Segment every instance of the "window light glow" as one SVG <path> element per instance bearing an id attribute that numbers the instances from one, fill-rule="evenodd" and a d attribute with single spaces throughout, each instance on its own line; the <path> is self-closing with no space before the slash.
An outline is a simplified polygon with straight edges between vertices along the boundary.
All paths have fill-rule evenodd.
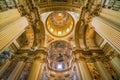
<path id="1" fill-rule="evenodd" d="M 58 35 L 61 35 L 63 33 L 60 31 L 59 30 Z"/>
<path id="2" fill-rule="evenodd" d="M 58 16 L 62 16 L 62 13 L 58 13 Z"/>
<path id="3" fill-rule="evenodd" d="M 71 29 L 67 28 L 66 32 L 69 32 L 70 30 Z"/>
<path id="4" fill-rule="evenodd" d="M 62 64 L 58 64 L 57 67 L 58 70 L 62 70 L 63 69 Z"/>
<path id="5" fill-rule="evenodd" d="M 54 31 L 51 27 L 50 31 L 53 32 Z"/>

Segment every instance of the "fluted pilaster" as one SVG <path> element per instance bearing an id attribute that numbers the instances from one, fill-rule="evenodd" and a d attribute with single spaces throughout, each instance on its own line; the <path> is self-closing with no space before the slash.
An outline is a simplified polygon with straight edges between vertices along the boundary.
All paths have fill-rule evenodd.
<path id="1" fill-rule="evenodd" d="M 112 64 L 112 65 L 119 74 L 120 76 L 120 59 L 116 56 L 114 57 L 110 60 L 110 64 Z"/>
<path id="2" fill-rule="evenodd" d="M 14 69 L 10 75 L 7 80 L 17 80 L 17 79 L 19 76 L 21 72 L 24 67 L 25 64 L 24 61 L 19 61 Z"/>
<path id="3" fill-rule="evenodd" d="M 111 76 L 110 75 L 106 69 L 105 68 L 102 62 L 98 60 L 96 60 L 95 64 L 99 71 L 104 80 L 112 80 Z"/>

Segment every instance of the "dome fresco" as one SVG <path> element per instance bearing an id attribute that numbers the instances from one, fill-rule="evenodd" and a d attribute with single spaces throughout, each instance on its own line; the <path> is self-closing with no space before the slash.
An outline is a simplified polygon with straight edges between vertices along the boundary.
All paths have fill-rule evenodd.
<path id="1" fill-rule="evenodd" d="M 71 66 L 73 58 L 72 57 L 72 50 L 69 44 L 63 41 L 56 41 L 52 43 L 49 48 L 48 53 L 47 59 L 48 61 L 48 67 L 54 70 L 58 71 L 62 71 L 70 68 L 72 65 Z"/>
<path id="2" fill-rule="evenodd" d="M 62 37 L 68 35 L 72 30 L 74 25 L 74 21 L 72 16 L 68 13 L 63 11 L 55 11 L 57 12 L 52 12 L 48 17 L 46 21 L 46 27 L 49 33 L 54 36 L 58 37 Z"/>

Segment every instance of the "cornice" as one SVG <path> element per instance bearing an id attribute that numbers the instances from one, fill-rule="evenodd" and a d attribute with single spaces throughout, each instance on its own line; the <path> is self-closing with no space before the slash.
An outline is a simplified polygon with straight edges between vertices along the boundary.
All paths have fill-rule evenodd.
<path id="1" fill-rule="evenodd" d="M 45 49 L 32 50 L 30 49 L 21 49 L 17 51 L 18 54 L 23 53 L 34 54 L 41 53 L 45 55 L 47 54 L 47 50 Z"/>

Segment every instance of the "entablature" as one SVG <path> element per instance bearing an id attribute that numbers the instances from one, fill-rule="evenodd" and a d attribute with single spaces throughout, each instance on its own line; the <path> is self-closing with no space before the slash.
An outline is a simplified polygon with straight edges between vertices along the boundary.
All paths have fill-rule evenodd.
<path id="1" fill-rule="evenodd" d="M 65 0 L 61 1 L 63 0 L 59 1 L 47 0 L 43 1 L 35 1 L 35 6 L 36 4 L 39 9 L 40 9 L 40 13 L 43 13 L 47 11 L 47 12 L 52 11 L 58 11 L 56 10 L 62 11 L 60 10 L 64 11 L 62 10 L 67 11 L 65 10 L 70 11 L 80 12 L 81 7 L 84 5 L 85 0 L 76 0 L 78 1 L 74 0 Z"/>

